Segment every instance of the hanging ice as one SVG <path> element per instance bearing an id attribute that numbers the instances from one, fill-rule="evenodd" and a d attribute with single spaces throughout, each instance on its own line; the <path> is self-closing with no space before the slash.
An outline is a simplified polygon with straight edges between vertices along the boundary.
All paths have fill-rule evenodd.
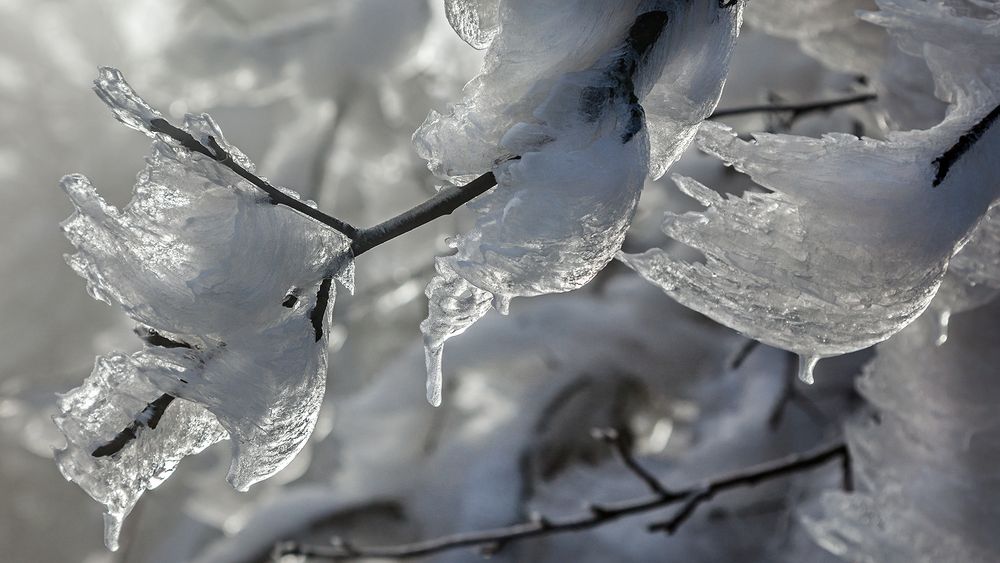
<path id="1" fill-rule="evenodd" d="M 491 42 L 482 73 L 467 86 L 465 99 L 446 117 L 433 112 L 414 136 L 415 145 L 438 176 L 460 179 L 492 169 L 499 186 L 470 205 L 478 215 L 474 229 L 455 240 L 456 255 L 438 259 L 438 275 L 426 290 L 431 302 L 429 318 L 422 324 L 428 364 L 428 399 L 435 405 L 441 401 L 441 351 L 446 339 L 464 331 L 492 306 L 504 313 L 511 298 L 573 290 L 587 283 L 608 263 L 622 243 L 647 174 L 659 176 L 690 142 L 699 123 L 712 112 L 719 97 L 740 22 L 741 6 L 722 8 L 716 2 L 658 1 L 612 3 L 582 0 L 569 7 L 565 2 L 508 2 L 500 12 L 499 33 Z M 470 3 L 465 9 L 470 13 L 486 13 L 486 3 Z"/>
<path id="2" fill-rule="evenodd" d="M 240 491 L 270 476 L 290 462 L 311 434 L 324 393 L 328 329 L 333 299 L 333 276 L 350 285 L 351 266 L 347 238 L 287 208 L 272 205 L 265 194 L 213 159 L 185 149 L 176 142 L 151 131 L 151 123 L 161 116 L 133 92 L 118 71 L 103 67 L 94 88 L 122 122 L 153 137 L 152 154 L 139 177 L 130 202 L 122 211 L 106 203 L 83 175 L 68 175 L 61 183 L 77 210 L 62 226 L 77 251 L 67 261 L 86 280 L 91 296 L 118 305 L 140 325 L 137 330 L 148 346 L 131 357 L 116 353 L 99 359 L 88 381 L 62 398 L 57 421 L 69 444 L 56 455 L 62 473 L 106 506 L 106 544 L 114 550 L 120 523 L 144 490 L 155 487 L 173 471 L 181 457 L 194 453 L 227 436 L 232 440 L 233 459 L 228 480 Z M 221 131 L 207 115 L 186 117 L 184 129 L 205 143 L 211 137 L 248 170 L 253 165 L 223 138 Z M 113 455 L 98 455 L 123 428 L 138 436 Z M 143 405 L 160 402 L 160 411 Z"/>
<path id="3" fill-rule="evenodd" d="M 706 254 L 705 264 L 682 262 L 657 249 L 638 255 L 622 255 L 622 260 L 682 303 L 760 341 L 800 353 L 806 367 L 818 357 L 846 353 L 882 341 L 907 325 L 927 307 L 945 276 L 949 261 L 964 245 L 1000 194 L 1000 164 L 995 157 L 1000 138 L 995 122 L 1000 110 L 1000 32 L 989 20 L 955 17 L 941 4 L 882 2 L 884 11 L 867 19 L 888 27 L 909 48 L 916 44 L 934 73 L 940 96 L 953 104 L 945 120 L 931 130 L 891 133 L 885 141 L 835 134 L 816 139 L 785 135 L 759 135 L 755 144 L 741 141 L 726 127 L 705 123 L 699 141 L 701 147 L 742 171 L 773 193 L 753 193 L 726 199 L 689 178 L 676 178 L 681 189 L 709 207 L 705 212 L 667 216 L 664 232 Z"/>

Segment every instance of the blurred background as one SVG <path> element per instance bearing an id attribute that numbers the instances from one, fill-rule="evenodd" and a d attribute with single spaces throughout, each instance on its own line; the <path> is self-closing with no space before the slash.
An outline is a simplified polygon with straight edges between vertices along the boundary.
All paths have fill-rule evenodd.
<path id="1" fill-rule="evenodd" d="M 419 322 L 427 312 L 423 293 L 435 256 L 447 252 L 446 238 L 467 226 L 470 218 L 459 211 L 359 258 L 356 295 L 340 294 L 335 308 L 327 401 L 312 441 L 290 467 L 244 494 L 227 486 L 228 444 L 184 460 L 173 477 L 143 497 L 125 524 L 120 552 L 108 553 L 102 545 L 102 507 L 59 474 L 51 454 L 63 442 L 52 421 L 56 395 L 82 383 L 98 354 L 141 347 L 125 315 L 87 296 L 84 283 L 63 261 L 70 247 L 58 228 L 72 208 L 57 184 L 63 174 L 81 172 L 115 205 L 125 205 L 150 143 L 118 123 L 90 89 L 98 64 L 118 67 L 145 99 L 176 120 L 186 112 L 210 112 L 233 143 L 258 164 L 258 173 L 317 202 L 321 209 L 357 225 L 371 225 L 431 196 L 437 183 L 410 146 L 410 137 L 432 108 L 444 112 L 478 70 L 483 55 L 460 40 L 447 23 L 441 0 L 176 0 L 0 0 L 0 222 L 4 243 L 0 249 L 0 546 L 2 561 L 171 562 L 266 562 L 274 541 L 290 539 L 323 543 L 338 535 L 366 545 L 399 542 L 523 521 L 533 512 L 554 516 L 580 510 L 583 502 L 628 498 L 644 491 L 589 433 L 594 426 L 625 428 L 634 451 L 667 482 L 678 484 L 810 447 L 839 434 L 841 423 L 860 403 L 851 383 L 868 354 L 861 353 L 821 363 L 815 387 L 800 389 L 789 376 L 794 360 L 783 352 L 760 346 L 738 367 L 732 364 L 747 340 L 678 305 L 616 262 L 584 289 L 566 294 L 515 301 L 507 318 L 494 314 L 448 344 L 446 404 L 437 410 L 426 404 Z M 645 522 L 661 514 L 624 520 L 592 531 L 510 545 L 493 557 L 502 561 L 649 561 L 683 555 L 686 561 L 833 561 L 805 534 L 794 514 L 840 478 L 835 467 L 721 497 L 672 537 L 645 533 Z M 748 24 L 743 32 L 720 108 L 768 102 L 825 99 L 865 90 L 857 73 L 828 69 L 793 42 Z M 878 135 L 880 115 L 863 105 L 803 116 L 755 115 L 730 120 L 739 131 L 850 132 Z M 695 208 L 668 179 L 647 185 L 626 251 L 670 244 L 658 229 L 663 211 Z M 740 193 L 751 184 L 694 148 L 673 168 L 721 191 Z M 477 560 L 471 551 L 435 556 L 434 561 Z"/>

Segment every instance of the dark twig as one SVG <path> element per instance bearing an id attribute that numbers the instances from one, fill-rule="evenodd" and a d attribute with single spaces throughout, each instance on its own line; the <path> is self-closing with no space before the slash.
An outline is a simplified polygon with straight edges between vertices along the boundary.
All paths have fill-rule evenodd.
<path id="1" fill-rule="evenodd" d="M 152 402 L 147 404 L 145 408 L 137 414 L 132 422 L 112 439 L 98 447 L 92 453 L 93 457 L 106 457 L 118 453 L 126 444 L 135 439 L 142 428 L 155 429 L 170 403 L 176 398 L 172 395 L 163 394 Z"/>
<path id="2" fill-rule="evenodd" d="M 463 186 L 448 186 L 442 189 L 434 196 L 428 200 L 399 215 L 372 227 L 362 230 L 353 237 L 352 250 L 355 257 L 375 247 L 440 217 L 447 215 L 495 186 L 497 182 L 493 172 L 487 172 Z"/>
<path id="3" fill-rule="evenodd" d="M 632 454 L 624 437 L 616 430 L 608 428 L 606 429 L 595 429 L 591 432 L 594 437 L 612 446 L 620 462 L 646 484 L 652 493 L 663 497 L 672 496 L 671 492 L 653 475 L 647 470 L 641 466 Z"/>
<path id="4" fill-rule="evenodd" d="M 730 362 L 730 369 L 735 370 L 739 369 L 752 353 L 760 344 L 759 341 L 750 339 L 745 342 L 733 357 Z"/>
<path id="5" fill-rule="evenodd" d="M 839 107 L 872 101 L 877 98 L 876 94 L 861 94 L 844 98 L 831 100 L 790 104 L 766 104 L 733 108 L 721 109 L 714 112 L 709 118 L 713 119 L 755 113 L 766 113 L 791 112 L 796 116 L 812 112 L 833 109 Z"/>
<path id="6" fill-rule="evenodd" d="M 283 192 L 271 185 L 265 180 L 248 171 L 232 158 L 218 143 L 214 137 L 208 137 L 206 146 L 197 140 L 189 133 L 160 118 L 151 120 L 150 129 L 156 132 L 165 134 L 176 140 L 183 146 L 188 149 L 210 157 L 248 181 L 266 193 L 270 198 L 272 204 L 286 206 L 338 231 L 353 240 L 359 232 L 357 228 L 345 222 L 328 215 Z"/>
<path id="7" fill-rule="evenodd" d="M 651 531 L 662 531 L 672 534 L 687 520 L 692 516 L 698 506 L 711 499 L 718 493 L 737 488 L 752 486 L 764 481 L 810 469 L 836 459 L 844 459 L 850 455 L 844 442 L 837 442 L 802 454 L 793 454 L 781 459 L 761 464 L 710 480 L 700 487 L 690 489 L 681 508 L 667 521 L 651 524 L 647 527 Z"/>
<path id="8" fill-rule="evenodd" d="M 668 524 L 651 526 L 656 530 L 669 525 L 673 531 L 693 513 L 697 506 L 721 492 L 740 487 L 752 486 L 762 482 L 806 470 L 848 455 L 845 444 L 840 441 L 808 452 L 742 469 L 710 480 L 700 485 L 607 504 L 591 505 L 581 513 L 557 519 L 535 517 L 529 521 L 501 528 L 458 534 L 412 543 L 381 547 L 363 547 L 341 540 L 337 544 L 326 546 L 313 546 L 287 542 L 277 545 L 274 551 L 275 558 L 290 555 L 329 560 L 344 560 L 366 558 L 389 558 L 402 559 L 415 558 L 463 547 L 484 547 L 490 551 L 512 542 L 528 538 L 590 529 L 621 518 L 658 509 L 683 501 L 684 505 Z"/>
<path id="9" fill-rule="evenodd" d="M 932 164 L 937 168 L 935 177 L 932 186 L 937 187 L 943 182 L 953 165 L 959 161 L 966 152 L 989 130 L 1000 115 L 1000 104 L 959 138 L 957 142 L 939 157 L 934 160 Z"/>

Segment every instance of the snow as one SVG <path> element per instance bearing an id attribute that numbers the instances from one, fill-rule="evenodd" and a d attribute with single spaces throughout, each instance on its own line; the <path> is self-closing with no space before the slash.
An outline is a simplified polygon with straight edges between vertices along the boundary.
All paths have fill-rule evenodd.
<path id="1" fill-rule="evenodd" d="M 446 117 L 433 112 L 413 137 L 418 149 L 438 176 L 460 177 L 490 169 L 497 177 L 498 186 L 469 205 L 477 214 L 475 228 L 453 240 L 455 254 L 439 260 L 438 273 L 426 292 L 434 303 L 422 328 L 427 347 L 428 397 L 432 404 L 440 404 L 442 349 L 445 339 L 461 332 L 485 314 L 487 299 L 503 314 L 512 298 L 569 291 L 585 285 L 610 261 L 623 242 L 647 174 L 658 175 L 677 158 L 690 141 L 697 126 L 716 106 L 738 28 L 741 8 L 722 9 L 710 3 L 665 2 L 640 3 L 628 9 L 603 3 L 582 2 L 572 11 L 574 22 L 565 22 L 565 13 L 538 3 L 513 4 L 501 13 L 500 33 L 490 44 L 482 74 L 466 87 L 467 98 Z M 584 31 L 574 36 L 555 32 L 570 24 Z M 649 93 L 652 102 L 648 114 L 641 104 Z M 655 133 L 656 144 L 650 149 L 650 131 Z"/>
<path id="2" fill-rule="evenodd" d="M 121 307 L 132 320 L 170 340 L 170 346 L 159 346 L 149 337 L 145 349 L 130 356 L 112 355 L 98 362 L 90 378 L 63 400 L 59 420 L 69 445 L 57 456 L 62 472 L 107 507 L 106 544 L 113 549 L 122 520 L 145 489 L 155 487 L 173 471 L 178 461 L 227 435 L 232 441 L 233 459 L 228 479 L 240 491 L 280 470 L 301 450 L 315 425 L 325 389 L 327 348 L 334 289 L 325 279 L 335 277 L 352 288 L 348 239 L 287 208 L 273 205 L 261 191 L 212 159 L 187 150 L 148 128 L 159 114 L 134 93 L 117 70 L 103 68 L 94 88 L 120 121 L 153 137 L 152 154 L 138 179 L 130 202 L 122 211 L 106 203 L 83 175 L 66 175 L 61 184 L 77 210 L 62 226 L 77 251 L 66 260 L 87 282 L 88 290 L 94 298 Z M 175 395 L 183 406 L 170 406 L 163 427 L 140 429 L 141 442 L 127 444 L 121 454 L 98 459 L 91 456 L 94 446 L 112 437 L 142 411 L 132 403 L 152 401 L 160 392 Z M 225 140 L 219 127 L 206 115 L 186 117 L 184 129 L 198 139 L 212 138 L 251 171 L 253 165 Z M 133 398 L 122 406 L 111 402 L 119 395 Z"/>

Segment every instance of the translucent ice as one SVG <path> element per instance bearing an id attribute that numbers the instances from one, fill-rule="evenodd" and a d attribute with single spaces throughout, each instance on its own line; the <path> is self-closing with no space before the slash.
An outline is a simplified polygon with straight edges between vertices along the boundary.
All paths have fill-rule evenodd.
<path id="1" fill-rule="evenodd" d="M 450 179 L 493 170 L 499 186 L 470 204 L 477 215 L 475 228 L 455 240 L 456 254 L 439 260 L 438 274 L 427 290 L 432 302 L 429 317 L 422 326 L 427 347 L 428 396 L 432 403 L 440 402 L 441 350 L 445 339 L 464 330 L 493 306 L 504 313 L 511 298 L 569 291 L 587 283 L 608 263 L 623 241 L 647 174 L 659 175 L 688 145 L 699 123 L 716 107 L 740 21 L 741 7 L 720 8 L 716 2 L 637 2 L 615 3 L 580 1 L 570 10 L 563 2 L 509 2 L 500 14 L 499 34 L 491 41 L 482 73 L 466 87 L 466 99 L 447 116 L 432 113 L 413 139 L 435 173 Z"/>
<path id="2" fill-rule="evenodd" d="M 1000 385 L 996 368 L 1000 355 L 996 342 L 1000 335 L 1000 308 L 996 303 L 955 318 L 954 337 L 942 346 L 935 346 L 937 329 L 934 317 L 925 315 L 890 340 L 877 346 L 875 358 L 857 384 L 860 392 L 879 414 L 878 420 L 867 416 L 849 425 L 847 434 L 853 457 L 858 489 L 855 493 L 827 493 L 821 514 L 806 518 L 807 528 L 821 545 L 846 560 L 869 563 L 952 562 L 990 562 L 1000 560 L 1000 545 L 995 528 L 1000 515 L 996 467 L 1000 457 L 1000 429 L 996 417 L 996 405 L 1000 397 Z"/>
<path id="3" fill-rule="evenodd" d="M 704 212 L 667 216 L 664 229 L 668 235 L 705 253 L 705 263 L 679 261 L 656 249 L 637 255 L 623 255 L 621 259 L 682 303 L 756 339 L 809 357 L 842 354 L 882 341 L 906 326 L 928 306 L 944 277 L 950 260 L 966 243 L 1000 194 L 1000 164 L 994 156 L 1000 143 L 1000 129 L 994 124 L 1000 111 L 1000 33 L 989 21 L 954 17 L 941 5 L 920 3 L 903 8 L 894 2 L 881 2 L 889 11 L 871 19 L 889 27 L 912 44 L 920 40 L 928 65 L 934 72 L 940 96 L 953 104 L 945 120 L 929 130 L 891 133 L 885 142 L 835 133 L 816 139 L 785 135 L 759 135 L 755 144 L 739 140 L 731 130 L 719 125 L 703 124 L 699 141 L 702 148 L 743 172 L 772 193 L 751 193 L 726 199 L 691 179 L 676 178 L 681 189 L 708 207 Z"/>
<path id="4" fill-rule="evenodd" d="M 152 153 L 134 188 L 132 200 L 121 211 L 105 202 L 82 175 L 65 176 L 61 184 L 77 210 L 62 226 L 77 251 L 67 261 L 87 282 L 89 292 L 97 299 L 120 306 L 138 324 L 147 347 L 130 357 L 116 354 L 100 359 L 88 381 L 62 399 L 59 421 L 69 445 L 57 455 L 61 471 L 107 507 L 107 544 L 113 548 L 121 520 L 144 489 L 154 487 L 170 474 L 182 456 L 199 451 L 228 433 L 234 454 L 228 480 L 240 491 L 273 474 L 290 462 L 311 434 L 324 393 L 327 347 L 334 276 L 350 285 L 351 268 L 347 238 L 285 207 L 272 205 L 265 194 L 213 159 L 191 151 L 149 129 L 159 114 L 139 98 L 116 70 L 104 68 L 94 88 L 122 122 L 153 137 Z M 253 165 L 224 139 L 211 117 L 188 115 L 183 128 L 199 140 L 214 139 L 249 170 Z M 137 438 L 113 456 L 94 458 L 94 446 L 108 441 L 141 412 Z M 142 407 L 163 392 L 179 398 L 156 425 Z"/>

